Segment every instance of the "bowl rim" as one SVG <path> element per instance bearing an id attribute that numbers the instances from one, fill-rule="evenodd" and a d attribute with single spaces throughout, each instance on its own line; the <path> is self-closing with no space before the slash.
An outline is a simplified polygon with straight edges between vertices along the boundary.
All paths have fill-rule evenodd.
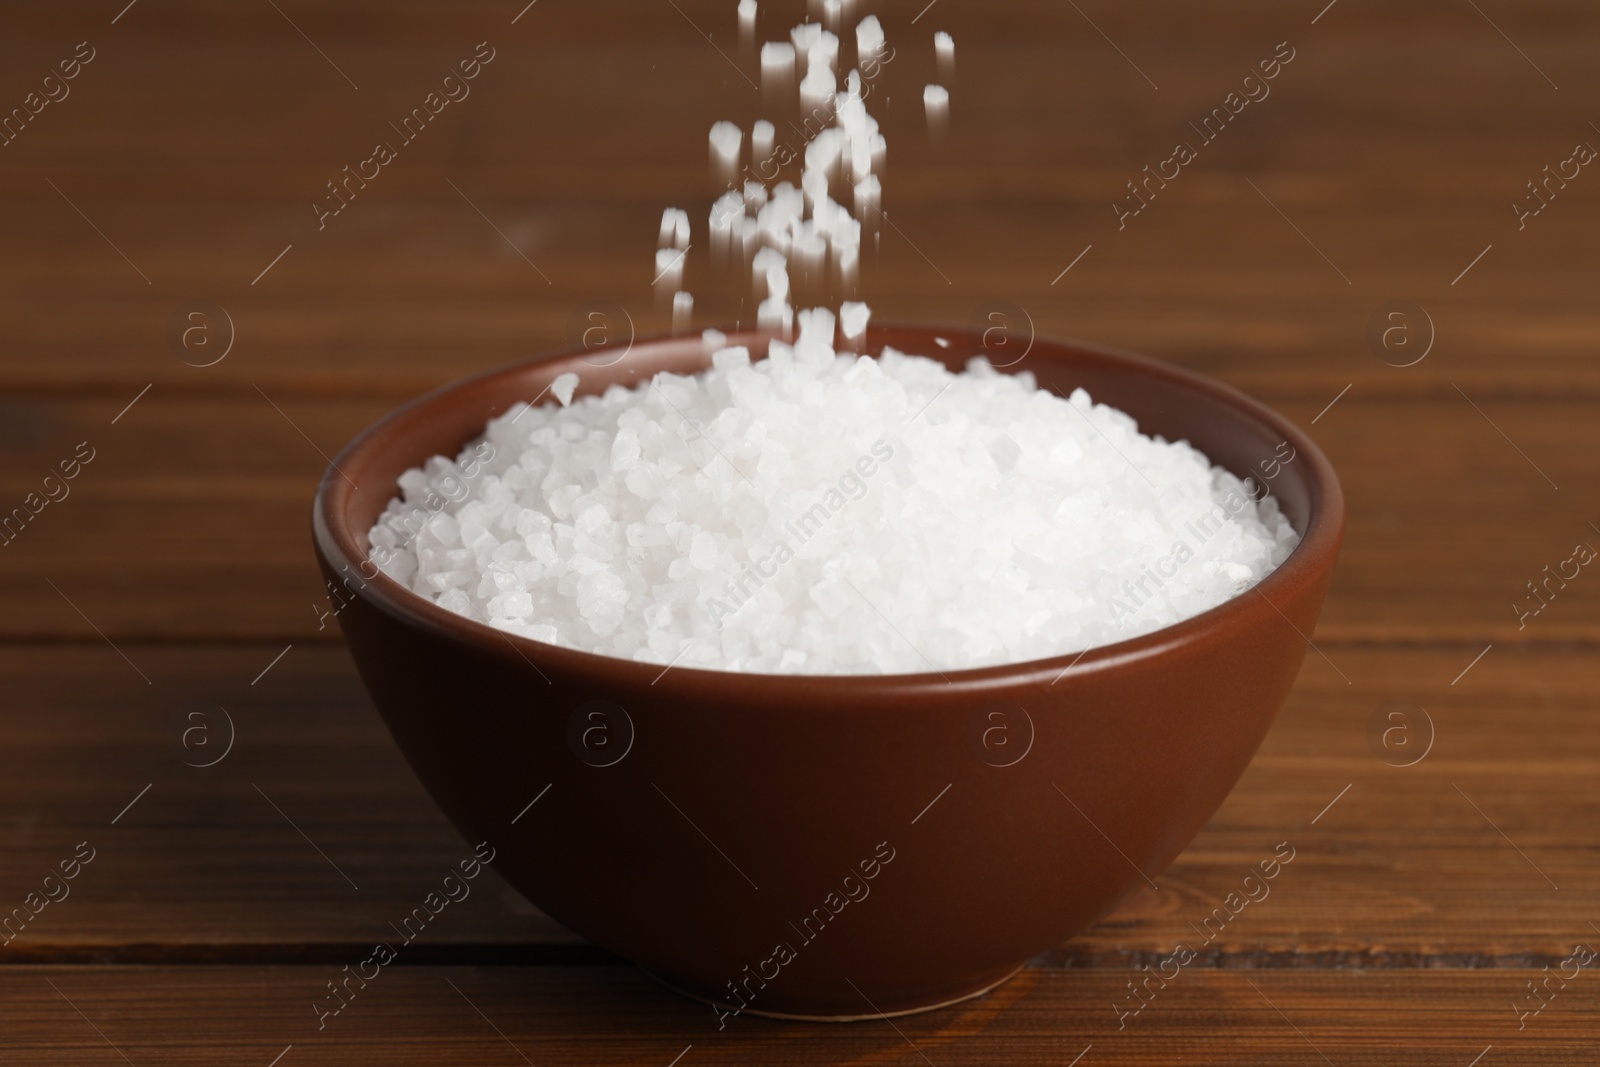
<path id="1" fill-rule="evenodd" d="M 442 608 L 380 571 L 369 578 L 361 565 L 372 565 L 346 518 L 354 487 L 341 471 L 390 429 L 485 381 L 524 373 L 533 367 L 582 357 L 588 351 L 580 345 L 549 351 L 448 382 L 392 410 L 365 428 L 336 454 L 321 478 L 312 507 L 313 546 L 331 570 L 361 575 L 353 596 L 394 620 L 453 642 L 521 659 L 543 676 L 540 662 L 569 678 L 588 679 L 603 687 L 654 690 L 658 695 L 701 700 L 745 696 L 752 685 L 807 698 L 839 696 L 847 686 L 855 698 L 873 689 L 898 697 L 910 691 L 969 694 L 1084 676 L 1220 640 L 1261 613 L 1256 601 L 1263 600 L 1311 646 L 1311 641 L 1278 606 L 1275 595 L 1317 581 L 1333 568 L 1345 529 L 1344 493 L 1332 464 L 1312 438 L 1295 423 L 1229 384 L 1156 359 L 1087 342 L 1038 338 L 1065 355 L 1084 355 L 1208 395 L 1279 433 L 1305 462 L 1308 511 L 1305 531 L 1287 559 L 1254 586 L 1201 613 L 1141 635 L 1056 656 L 968 668 L 873 674 L 767 673 L 653 663 L 546 643 L 511 633 Z M 869 329 L 865 347 L 874 359 L 891 337 L 921 334 L 929 341 L 979 338 L 970 328 L 884 322 Z M 695 342 L 697 334 L 656 334 L 634 340 L 629 352 Z M 773 340 L 773 334 L 759 331 L 723 331 L 728 345 Z"/>

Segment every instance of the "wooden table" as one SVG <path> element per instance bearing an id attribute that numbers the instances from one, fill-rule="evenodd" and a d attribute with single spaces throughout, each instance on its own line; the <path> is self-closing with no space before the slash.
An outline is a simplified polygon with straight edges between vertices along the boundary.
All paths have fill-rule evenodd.
<path id="1" fill-rule="evenodd" d="M 883 78 L 890 227 L 864 264 L 864 291 L 880 318 L 965 323 L 1007 302 L 1014 325 L 1142 351 L 1226 379 L 1307 424 L 1342 473 L 1351 506 L 1347 547 L 1311 654 L 1276 728 L 1218 816 L 1151 889 L 987 998 L 893 1023 L 817 1026 L 744 1018 L 720 1033 L 708 1013 L 556 926 L 491 876 L 320 1032 L 312 1004 L 467 848 L 437 815 L 387 737 L 321 604 L 306 531 L 310 495 L 330 453 L 386 409 L 440 382 L 565 343 L 574 315 L 598 301 L 623 305 L 642 333 L 666 322 L 649 293 L 660 210 L 683 205 L 703 227 L 708 125 L 762 114 L 753 53 L 736 40 L 733 0 L 262 3 L 96 0 L 0 11 L 0 106 L 17 106 L 74 52 L 94 57 L 0 149 L 0 507 L 21 506 L 65 460 L 94 456 L 0 551 L 7 610 L 0 614 L 0 910 L 55 894 L 0 951 L 0 1062 L 97 1064 L 934 1063 L 1483 1064 L 1596 1062 L 1600 974 L 1562 961 L 1600 941 L 1598 575 L 1553 584 L 1536 616 L 1528 590 L 1585 542 L 1598 546 L 1600 176 L 1570 160 L 1578 143 L 1600 146 L 1600 14 L 1579 0 L 1185 4 L 944 0 L 883 10 L 896 57 Z M 1114 1002 L 1284 840 L 1294 864 L 1137 1017 L 1120 1023 Z M 484 40 L 495 55 L 470 86 L 320 230 L 312 202 Z M 1294 56 L 1254 101 L 1120 227 L 1112 204 L 1278 50 Z M 951 132 L 931 143 L 919 103 L 937 28 L 958 40 Z M 703 325 L 750 315 L 697 246 L 687 268 Z M 1533 1015 L 1528 983 L 1567 970 Z M 799 15 L 766 0 L 763 35 Z M 1529 193 L 1547 164 L 1570 175 Z"/>

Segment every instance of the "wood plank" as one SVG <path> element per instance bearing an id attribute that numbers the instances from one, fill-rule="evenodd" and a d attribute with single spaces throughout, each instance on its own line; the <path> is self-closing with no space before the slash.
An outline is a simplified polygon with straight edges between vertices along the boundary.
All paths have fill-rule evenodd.
<path id="1" fill-rule="evenodd" d="M 122 645 L 150 686 L 112 648 L 101 646 L 0 647 L 0 684 L 13 711 L 0 758 L 1 900 L 20 901 L 46 871 L 87 839 L 99 851 L 64 903 L 53 905 L 3 950 L 3 961 L 329 961 L 380 935 L 468 851 L 424 796 L 370 707 L 343 648 L 296 646 L 274 664 L 281 647 L 215 648 Z M 1496 647 L 1453 686 L 1475 649 L 1424 651 L 1351 646 L 1309 658 L 1287 707 L 1235 791 L 1199 837 L 1170 869 L 1104 921 L 1038 962 L 1051 968 L 1122 968 L 1158 961 L 1184 940 L 1203 952 L 1195 968 L 1329 966 L 1369 968 L 1538 966 L 1558 962 L 1594 920 L 1586 891 L 1600 869 L 1591 841 L 1600 822 L 1600 735 L 1590 728 L 1596 709 L 1591 662 L 1564 649 Z M 602 959 L 491 877 L 414 947 L 420 958 L 451 963 Z M 1226 923 L 1206 922 L 1253 866 L 1286 840 L 1296 853 L 1268 895 Z M 1427 744 L 1420 717 L 1383 747 L 1369 740 L 1370 722 L 1396 699 L 1428 709 L 1436 740 L 1415 767 L 1395 767 Z M 225 707 L 238 736 L 232 752 L 209 770 L 183 765 L 215 759 L 227 738 Z"/>
<path id="2" fill-rule="evenodd" d="M 31 1062 L 96 1065 L 118 1062 L 183 1064 L 268 1063 L 281 1054 L 283 1066 L 379 1062 L 397 1064 L 629 1063 L 667 1065 L 935 1063 L 943 1067 L 1013 1063 L 1213 1064 L 1234 1067 L 1321 1063 L 1396 1067 L 1483 1062 L 1591 1063 L 1600 1010 L 1586 970 L 1520 1030 L 1511 1002 L 1543 974 L 1528 970 L 1372 972 L 1259 971 L 1181 973 L 1121 1030 L 1113 1006 L 1133 972 L 1027 970 L 987 997 L 923 1015 L 830 1026 L 740 1016 L 719 1031 L 711 1010 L 668 993 L 633 968 L 494 968 L 388 967 L 319 1031 L 312 1005 L 341 971 L 328 967 L 7 968 L 0 971 L 0 992 L 8 1006 L 8 1047 Z"/>
<path id="3" fill-rule="evenodd" d="M 131 396 L 74 401 L 14 397 L 7 406 L 10 441 L 1 441 L 0 506 L 18 507 L 52 469 L 86 440 L 97 452 L 63 501 L 49 505 L 0 552 L 0 570 L 16 609 L 0 618 L 0 638 L 97 640 L 95 627 L 117 640 L 330 639 L 313 606 L 323 598 L 307 535 L 310 504 L 325 458 L 387 408 L 387 401 L 281 398 L 254 392 L 247 398 L 198 402 L 152 392 L 111 425 Z M 1549 606 L 1520 626 L 1513 604 L 1538 605 L 1526 584 L 1555 570 L 1581 540 L 1600 546 L 1600 514 L 1583 510 L 1600 483 L 1587 440 L 1593 437 L 1592 402 L 1511 400 L 1449 391 L 1423 400 L 1384 400 L 1352 391 L 1319 418 L 1332 396 L 1278 405 L 1311 429 L 1341 472 L 1351 515 L 1344 552 L 1318 634 L 1320 641 L 1589 642 L 1600 640 L 1600 582 L 1583 578 L 1548 587 Z"/>
<path id="4" fill-rule="evenodd" d="M 266 956 L 304 956 L 286 946 L 313 944 L 314 959 L 328 955 L 320 946 L 363 941 L 398 921 L 447 869 L 471 853 L 422 792 L 372 710 L 342 650 L 277 647 L 215 650 L 120 646 L 127 659 L 105 645 L 4 651 L 9 706 L 18 712 L 5 757 L 6 897 L 19 900 L 82 840 L 98 849 L 65 902 L 48 907 L 5 951 L 18 957 L 229 958 L 231 945 L 280 946 Z M 524 941 L 563 943 L 573 940 L 492 875 L 480 882 L 439 933 L 457 946 Z M 432 936 L 417 948 L 436 951 Z"/>

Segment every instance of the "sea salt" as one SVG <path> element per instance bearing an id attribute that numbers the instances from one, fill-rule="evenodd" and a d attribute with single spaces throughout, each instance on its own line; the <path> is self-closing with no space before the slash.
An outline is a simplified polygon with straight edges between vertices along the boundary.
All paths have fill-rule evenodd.
<path id="1" fill-rule="evenodd" d="M 945 87 L 935 84 L 925 85 L 923 97 L 927 121 L 930 129 L 937 132 L 943 129 L 948 122 L 949 112 L 949 92 Z"/>
<path id="2" fill-rule="evenodd" d="M 558 376 L 552 383 L 550 387 L 551 393 L 556 396 L 563 408 L 570 405 L 576 388 L 579 383 L 579 376 L 575 373 L 568 372 Z"/>
<path id="3" fill-rule="evenodd" d="M 718 121 L 709 130 L 709 145 L 712 164 L 714 172 L 731 179 L 738 165 L 743 135 L 740 126 L 728 121 Z"/>
<path id="4" fill-rule="evenodd" d="M 681 209 L 669 208 L 664 211 L 659 233 L 658 248 L 672 247 L 679 250 L 687 248 L 690 240 L 690 220 L 687 212 Z"/>
<path id="5" fill-rule="evenodd" d="M 755 122 L 752 127 L 751 148 L 753 158 L 755 162 L 762 163 L 768 160 L 772 155 L 775 148 L 776 128 L 772 122 L 763 119 Z"/>
<path id="6" fill-rule="evenodd" d="M 760 54 L 760 61 L 764 84 L 773 87 L 780 86 L 793 78 L 796 56 L 794 45 L 784 42 L 768 42 L 763 45 Z"/>
<path id="7" fill-rule="evenodd" d="M 857 26 L 855 30 L 858 54 L 862 58 L 875 57 L 881 54 L 885 46 L 886 40 L 884 32 L 876 15 L 867 15 Z"/>
<path id="8" fill-rule="evenodd" d="M 953 70 L 954 60 L 954 42 L 952 36 L 946 31 L 937 31 L 934 36 L 936 61 L 941 77 L 948 77 Z"/>
<path id="9" fill-rule="evenodd" d="M 438 455 L 398 478 L 400 492 L 370 532 L 373 560 L 391 577 L 445 609 L 534 640 L 649 663 L 749 672 L 855 674 L 943 671 L 1067 655 L 1150 632 L 1207 610 L 1249 589 L 1287 557 L 1299 540 L 1271 495 L 1223 470 L 1189 445 L 1141 435 L 1133 419 L 1077 390 L 1067 397 L 1039 388 L 1029 371 L 1004 375 L 979 358 L 958 374 L 936 361 L 884 347 L 877 360 L 861 354 L 871 310 L 860 301 L 796 312 L 791 284 L 814 287 L 828 279 L 853 293 L 867 212 L 880 216 L 886 144 L 857 68 L 838 78 L 839 35 L 812 22 L 761 48 L 762 82 L 833 122 L 806 131 L 799 180 L 775 180 L 776 127 L 765 119 L 751 125 L 752 164 L 763 179 L 735 183 L 744 130 L 725 121 L 710 128 L 711 166 L 728 188 L 711 206 L 707 227 L 713 263 L 749 272 L 759 327 L 778 335 L 761 361 L 714 329 L 700 335 L 713 365 L 692 378 L 662 372 L 642 385 L 578 397 L 579 375 L 561 374 L 548 389 L 558 403 L 513 405 L 454 459 Z M 691 236 L 688 212 L 667 208 L 660 225 L 654 286 L 680 332 L 689 328 L 695 301 L 682 287 Z M 882 59 L 888 44 L 876 16 L 854 26 L 858 64 Z M 929 84 L 923 98 L 931 130 L 948 121 L 949 91 Z M 954 41 L 942 32 L 934 40 L 941 77 L 949 78 Z M 832 196 L 842 182 L 854 187 L 854 214 Z M 740 28 L 753 27 L 756 3 L 740 0 Z M 824 7 L 836 27 L 846 5 Z"/>
<path id="10" fill-rule="evenodd" d="M 658 249 L 655 256 L 656 275 L 653 283 L 659 292 L 673 293 L 682 288 L 687 248 L 679 249 L 668 247 Z"/>
<path id="11" fill-rule="evenodd" d="M 858 344 L 863 337 L 870 317 L 870 308 L 863 302 L 846 301 L 841 304 L 840 315 L 840 329 L 847 343 Z"/>
<path id="12" fill-rule="evenodd" d="M 1002 374 L 978 359 L 959 375 L 932 360 L 886 348 L 877 360 L 834 350 L 835 318 L 824 309 L 800 313 L 800 337 L 755 363 L 742 346 L 718 350 L 711 369 L 693 378 L 660 373 L 649 384 L 578 397 L 567 407 L 515 405 L 453 460 L 438 456 L 400 478 L 401 493 L 370 532 L 375 557 L 391 577 L 448 610 L 538 640 L 620 658 L 732 671 L 855 674 L 943 671 L 1066 655 L 1170 625 L 1241 594 L 1284 560 L 1299 540 L 1272 498 L 1213 464 L 1188 444 L 1142 435 L 1130 417 L 1077 391 L 1066 398 L 1038 388 L 1030 373 Z M 565 402 L 571 375 L 551 388 Z"/>

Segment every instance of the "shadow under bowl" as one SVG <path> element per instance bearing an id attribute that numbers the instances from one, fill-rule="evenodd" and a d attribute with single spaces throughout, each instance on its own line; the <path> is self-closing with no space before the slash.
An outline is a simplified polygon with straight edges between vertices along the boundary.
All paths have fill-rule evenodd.
<path id="1" fill-rule="evenodd" d="M 530 360 L 445 387 L 387 416 L 347 446 L 323 480 L 314 503 L 314 544 L 326 578 L 354 592 L 338 618 L 363 681 L 401 750 L 442 810 L 471 842 L 488 841 L 502 876 L 551 917 L 690 995 L 735 1010 L 810 1018 L 874 1017 L 940 1006 L 994 986 L 1032 957 L 1060 945 L 1160 874 L 1212 816 L 1252 757 L 1295 680 L 1332 574 L 1345 522 L 1337 475 L 1311 438 L 1281 416 L 1223 384 L 1151 360 L 1078 344 L 1037 340 L 1018 366 L 1065 396 L 1077 387 L 1135 417 L 1144 433 L 1187 441 L 1235 475 L 1263 480 L 1303 539 L 1289 558 L 1250 592 L 1169 628 L 1078 654 L 977 669 L 880 676 L 764 675 L 648 665 L 518 638 L 442 609 L 375 571 L 366 534 L 397 490 L 396 477 L 436 454 L 454 456 L 514 403 L 536 397 L 562 372 L 579 371 L 581 395 L 709 367 L 711 350 L 696 336 L 637 343 L 609 367 L 583 351 Z M 889 326 L 868 332 L 868 352 L 888 345 L 960 368 L 983 347 L 980 333 Z M 759 357 L 768 339 L 734 334 Z"/>

